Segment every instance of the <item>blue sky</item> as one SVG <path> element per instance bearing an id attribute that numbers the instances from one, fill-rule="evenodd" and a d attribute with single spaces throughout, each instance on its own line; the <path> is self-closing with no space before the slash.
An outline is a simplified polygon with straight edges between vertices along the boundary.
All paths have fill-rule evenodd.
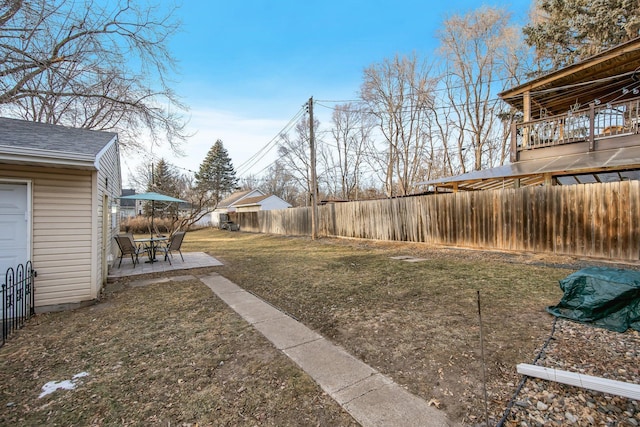
<path id="1" fill-rule="evenodd" d="M 444 19 L 453 14 L 461 14 L 485 5 L 502 7 L 511 12 L 516 21 L 524 23 L 532 0 L 486 2 L 455 0 L 433 2 L 426 0 L 354 0 L 307 2 L 284 0 L 249 0 L 241 1 L 184 0 L 177 17 L 183 22 L 183 29 L 172 41 L 170 45 L 179 63 L 180 74 L 176 78 L 175 90 L 189 107 L 189 131 L 194 134 L 183 147 L 186 157 L 176 157 L 163 148 L 154 148 L 154 157 L 163 157 L 180 168 L 196 170 L 209 149 L 217 139 L 222 139 L 236 169 L 274 138 L 311 96 L 320 100 L 349 100 L 357 97 L 364 68 L 394 55 L 415 53 L 423 57 L 431 55 L 437 47 L 436 33 Z M 241 168 L 241 172 L 258 174 L 276 158 L 274 149 L 248 172 Z M 123 165 L 124 185 L 135 163 L 125 160 Z M 321 122 L 328 122 L 330 112 L 315 108 Z"/>

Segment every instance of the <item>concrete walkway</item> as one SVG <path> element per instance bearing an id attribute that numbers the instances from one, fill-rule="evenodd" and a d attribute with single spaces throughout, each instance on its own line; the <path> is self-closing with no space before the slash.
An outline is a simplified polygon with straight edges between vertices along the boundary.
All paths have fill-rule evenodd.
<path id="1" fill-rule="evenodd" d="M 375 426 L 452 426 L 445 414 L 421 399 L 413 395 L 388 378 L 284 313 L 217 274 L 199 277 L 210 289 L 308 374 L 359 423 L 364 427 Z"/>

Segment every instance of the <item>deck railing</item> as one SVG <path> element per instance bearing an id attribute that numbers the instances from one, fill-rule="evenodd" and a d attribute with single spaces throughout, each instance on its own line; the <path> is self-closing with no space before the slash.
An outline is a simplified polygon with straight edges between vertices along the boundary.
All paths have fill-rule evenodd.
<path id="1" fill-rule="evenodd" d="M 592 104 L 587 108 L 526 122 L 514 124 L 512 135 L 512 153 L 540 148 L 586 141 L 590 142 L 590 149 L 593 149 L 593 143 L 595 139 L 620 135 L 638 133 L 640 129 L 640 98 L 636 98 L 619 102 L 603 104 Z"/>

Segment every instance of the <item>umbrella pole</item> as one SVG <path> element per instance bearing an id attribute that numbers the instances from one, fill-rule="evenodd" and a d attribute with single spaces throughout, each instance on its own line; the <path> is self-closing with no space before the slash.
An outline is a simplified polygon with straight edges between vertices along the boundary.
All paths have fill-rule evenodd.
<path id="1" fill-rule="evenodd" d="M 151 221 L 150 234 L 151 242 L 150 240 L 151 249 L 150 247 L 151 252 L 151 256 L 150 261 L 151 263 L 155 262 L 155 244 L 153 240 L 154 222 L 155 206 L 155 202 L 156 201 L 152 200 L 152 212 Z"/>

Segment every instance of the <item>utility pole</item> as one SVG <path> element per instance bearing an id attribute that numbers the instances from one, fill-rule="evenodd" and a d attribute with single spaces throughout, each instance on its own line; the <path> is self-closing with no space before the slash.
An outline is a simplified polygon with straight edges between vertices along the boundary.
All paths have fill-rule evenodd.
<path id="1" fill-rule="evenodd" d="M 310 122 L 309 128 L 310 132 L 310 154 L 311 176 L 311 185 L 312 207 L 311 213 L 312 227 L 311 237 L 314 241 L 318 236 L 318 223 L 317 200 L 317 188 L 316 165 L 316 154 L 315 141 L 314 128 L 313 105 L 313 97 L 310 97 L 308 103 L 309 118 Z"/>

